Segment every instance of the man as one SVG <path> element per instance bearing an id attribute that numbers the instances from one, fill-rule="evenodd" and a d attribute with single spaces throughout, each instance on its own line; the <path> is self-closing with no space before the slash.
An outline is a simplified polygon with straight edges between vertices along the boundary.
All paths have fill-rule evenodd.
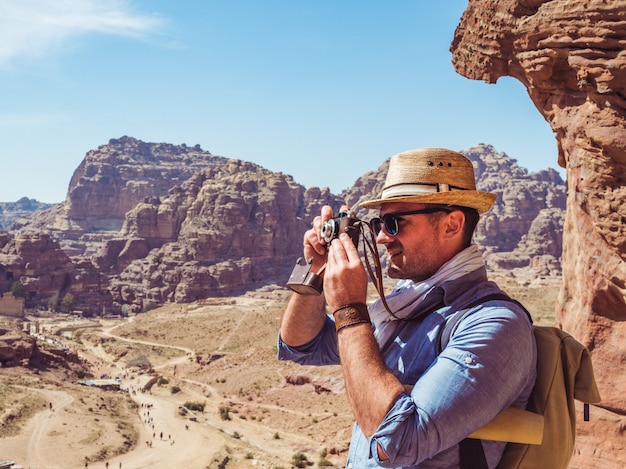
<path id="1" fill-rule="evenodd" d="M 371 220 L 377 243 L 385 246 L 389 256 L 389 276 L 400 280 L 387 299 L 392 314 L 388 313 L 380 300 L 366 308 L 367 276 L 355 246 L 345 232 L 327 246 L 319 234 L 322 223 L 332 217 L 331 207 L 325 207 L 304 236 L 304 257 L 312 260 L 311 272 L 317 272 L 325 262 L 324 294 L 319 296 L 293 294 L 285 310 L 280 327 L 279 357 L 308 365 L 341 364 L 348 397 L 356 420 L 346 467 L 358 469 L 382 467 L 460 468 L 459 442 L 486 424 L 510 406 L 525 408 L 535 380 L 536 352 L 531 322 L 522 308 L 510 301 L 494 300 L 480 303 L 479 299 L 502 290 L 487 279 L 484 261 L 471 238 L 480 214 L 490 209 L 497 196 L 476 190 L 473 166 L 463 155 L 449 150 L 429 148 L 405 152 L 392 157 L 381 198 L 360 204 L 366 208 L 380 209 L 380 218 Z M 472 304 L 442 351 L 438 350 L 438 338 L 448 316 Z M 488 467 L 496 467 L 506 443 L 481 440 Z"/>

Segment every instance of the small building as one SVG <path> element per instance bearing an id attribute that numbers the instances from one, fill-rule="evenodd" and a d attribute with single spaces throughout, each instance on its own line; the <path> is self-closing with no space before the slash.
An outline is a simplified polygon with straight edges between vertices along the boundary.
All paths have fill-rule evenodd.
<path id="1" fill-rule="evenodd" d="M 118 380 L 106 379 L 86 379 L 78 382 L 83 385 L 96 387 L 104 390 L 115 391 L 119 391 L 121 384 Z"/>
<path id="2" fill-rule="evenodd" d="M 10 292 L 5 292 L 0 299 L 0 315 L 20 318 L 24 318 L 25 302 L 25 298 L 17 298 Z M 0 469 L 2 469 L 1 465 Z"/>

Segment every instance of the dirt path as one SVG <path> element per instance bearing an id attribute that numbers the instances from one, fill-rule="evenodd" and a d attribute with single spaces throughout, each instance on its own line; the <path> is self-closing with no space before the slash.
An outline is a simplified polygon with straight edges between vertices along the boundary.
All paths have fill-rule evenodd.
<path id="1" fill-rule="evenodd" d="M 143 468 L 160 469 L 182 468 L 189 469 L 204 469 L 210 460 L 208 456 L 217 452 L 224 443 L 224 437 L 207 427 L 189 422 L 178 416 L 178 405 L 174 400 L 152 395 L 145 393 L 137 393 L 133 398 L 140 406 L 142 422 L 139 444 L 135 449 L 123 455 L 110 459 L 110 469 L 115 469 L 121 467 L 125 469 L 139 469 Z M 143 386 L 145 379 L 135 385 Z M 103 463 L 99 463 L 96 467 L 104 467 Z"/>
<path id="2" fill-rule="evenodd" d="M 24 462 L 31 468 L 64 469 L 60 466 L 50 466 L 47 451 L 46 439 L 51 429 L 58 425 L 63 417 L 61 411 L 74 401 L 74 397 L 63 391 L 58 391 L 21 386 L 26 389 L 40 393 L 52 406 L 47 406 L 31 418 L 20 434 L 16 436 L 0 439 L 0 455 L 9 455 L 12 460 Z"/>
<path id="3" fill-rule="evenodd" d="M 138 443 L 130 452 L 97 462 L 90 461 L 87 468 L 118 469 L 205 469 L 231 457 L 228 467 L 243 468 L 253 467 L 266 469 L 285 466 L 294 454 L 302 448 L 319 448 L 319 441 L 293 427 L 277 430 L 263 423 L 262 412 L 248 419 L 233 415 L 231 420 L 223 420 L 219 407 L 226 406 L 241 408 L 251 404 L 247 396 L 224 396 L 211 383 L 190 379 L 184 375 L 176 377 L 182 390 L 174 395 L 168 386 L 154 386 L 153 392 L 141 392 L 145 385 L 153 376 L 127 374 L 122 372 L 113 356 L 108 354 L 100 344 L 93 346 L 86 340 L 80 353 L 94 365 L 94 373 L 121 377 L 121 388 L 130 390 L 129 396 L 138 404 L 139 424 L 134 424 L 138 434 Z M 30 469 L 84 469 L 84 457 L 95 454 L 109 443 L 102 440 L 103 424 L 96 444 L 89 444 L 92 430 L 85 429 L 84 423 L 88 418 L 92 428 L 97 415 L 75 410 L 87 407 L 77 395 L 72 396 L 71 387 L 63 390 L 40 389 L 35 386 L 27 388 L 41 393 L 46 401 L 53 403 L 53 411 L 45 406 L 27 422 L 19 436 L 0 439 L 0 459 L 9 458 Z M 189 348 L 115 335 L 116 329 L 125 322 L 107 325 L 100 332 L 103 336 L 124 342 L 179 350 L 183 355 L 161 361 L 156 369 L 170 380 L 178 364 L 182 374 L 187 368 L 184 363 L 194 362 L 195 351 Z M 272 404 L 255 402 L 259 409 L 284 412 L 300 420 L 315 418 L 321 422 L 327 419 L 327 415 L 317 414 L 311 417 L 311 410 L 288 410 Z M 189 415 L 181 414 L 180 406 L 186 401 L 203 402 L 207 407 L 192 421 Z M 216 348 L 223 350 L 235 332 L 243 326 L 244 311 L 229 332 L 221 336 Z"/>

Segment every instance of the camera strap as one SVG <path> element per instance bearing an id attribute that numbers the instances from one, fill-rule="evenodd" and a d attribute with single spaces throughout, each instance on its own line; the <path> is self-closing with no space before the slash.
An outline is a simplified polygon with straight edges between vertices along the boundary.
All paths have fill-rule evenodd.
<path id="1" fill-rule="evenodd" d="M 389 306 L 386 300 L 384 291 L 382 267 L 380 262 L 380 258 L 375 239 L 374 232 L 369 222 L 361 221 L 359 225 L 360 233 L 360 237 L 363 242 L 364 259 L 366 268 L 371 279 L 378 293 L 382 303 L 385 309 L 390 315 L 396 319 L 401 319 L 396 316 Z M 369 232 L 369 240 L 365 230 L 365 226 Z M 370 255 L 372 259 L 370 262 Z"/>

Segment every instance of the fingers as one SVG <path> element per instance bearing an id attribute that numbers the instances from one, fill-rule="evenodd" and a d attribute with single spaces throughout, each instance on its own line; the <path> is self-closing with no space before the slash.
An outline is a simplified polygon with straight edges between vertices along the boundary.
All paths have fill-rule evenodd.
<path id="1" fill-rule="evenodd" d="M 322 207 L 321 214 L 322 222 L 326 221 L 332 218 L 333 216 L 333 211 L 331 207 L 327 205 Z"/>
<path id="2" fill-rule="evenodd" d="M 321 210 L 321 215 L 315 217 L 312 224 L 313 230 L 317 236 L 317 241 L 314 245 L 318 244 L 323 247 L 326 243 L 322 236 L 322 225 L 327 221 L 333 218 L 333 209 L 329 206 L 323 206 Z"/>
<path id="3" fill-rule="evenodd" d="M 345 233 L 341 233 L 337 239 L 332 242 L 328 248 L 329 259 L 332 255 L 333 261 L 339 264 L 346 263 L 360 263 L 360 257 L 357 249 L 349 236 Z"/>
<path id="4" fill-rule="evenodd" d="M 326 244 L 321 235 L 322 224 L 333 217 L 333 212 L 331 206 L 322 207 L 320 215 L 315 217 L 312 223 L 312 228 L 305 232 L 303 240 L 303 253 L 306 260 L 313 258 L 312 270 L 318 270 L 326 261 L 327 253 Z"/>
<path id="5" fill-rule="evenodd" d="M 314 227 L 305 233 L 303 242 L 304 246 L 304 254 L 307 259 L 312 256 L 316 254 L 322 256 L 326 255 L 326 249 L 324 244 L 322 244 L 323 240 L 320 239 L 319 232 Z"/>
<path id="6" fill-rule="evenodd" d="M 329 247 L 328 252 L 328 260 L 324 280 L 324 289 L 327 302 L 331 307 L 335 307 L 345 304 L 356 302 L 364 302 L 366 297 L 367 285 L 367 275 L 360 259 L 358 252 L 351 239 L 347 234 L 342 233 L 338 239 L 334 240 Z"/>
<path id="7" fill-rule="evenodd" d="M 314 218 L 312 224 L 312 228 L 305 232 L 303 243 L 303 252 L 306 259 L 313 257 L 316 261 L 323 262 L 327 255 L 327 249 L 326 242 L 322 236 L 322 227 L 324 223 L 333 218 L 334 215 L 331 207 L 327 205 L 324 205 L 321 210 L 320 215 Z M 343 211 L 348 211 L 349 209 L 347 205 L 343 205 L 340 210 Z"/>

